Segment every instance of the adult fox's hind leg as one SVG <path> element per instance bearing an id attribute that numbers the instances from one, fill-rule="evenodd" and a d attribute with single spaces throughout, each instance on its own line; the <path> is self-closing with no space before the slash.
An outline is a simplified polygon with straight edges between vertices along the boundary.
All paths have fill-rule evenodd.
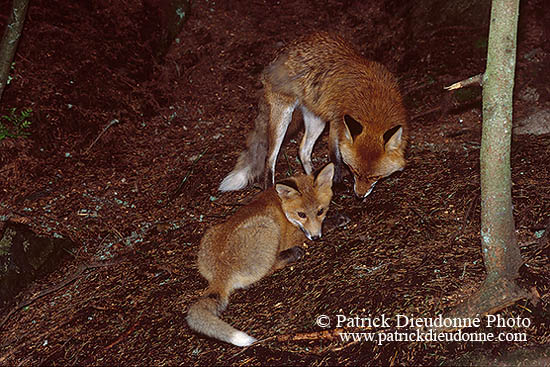
<path id="1" fill-rule="evenodd" d="M 270 113 L 268 129 L 268 138 L 269 144 L 267 158 L 267 165 L 265 169 L 264 182 L 264 188 L 272 186 L 275 182 L 275 170 L 277 158 L 288 127 L 292 119 L 293 112 L 297 104 L 297 100 L 292 100 L 284 96 L 275 96 L 270 100 Z"/>
<path id="2" fill-rule="evenodd" d="M 302 110 L 303 114 L 305 131 L 301 142 L 299 155 L 306 174 L 311 174 L 313 170 L 311 159 L 312 150 L 317 140 L 324 130 L 326 123 L 320 118 L 309 111 L 306 107 L 302 106 Z"/>

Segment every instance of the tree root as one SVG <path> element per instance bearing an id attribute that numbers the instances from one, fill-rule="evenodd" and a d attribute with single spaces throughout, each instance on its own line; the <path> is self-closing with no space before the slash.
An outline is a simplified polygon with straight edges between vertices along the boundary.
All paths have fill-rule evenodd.
<path id="1" fill-rule="evenodd" d="M 522 299 L 528 299 L 535 305 L 540 301 L 535 291 L 529 292 L 519 287 L 515 281 L 504 277 L 497 278 L 495 277 L 488 277 L 483 283 L 479 290 L 474 294 L 465 300 L 448 313 L 445 317 L 450 318 L 473 319 L 473 318 L 495 313 L 513 304 Z M 457 329 L 450 328 L 443 330 L 449 332 Z"/>

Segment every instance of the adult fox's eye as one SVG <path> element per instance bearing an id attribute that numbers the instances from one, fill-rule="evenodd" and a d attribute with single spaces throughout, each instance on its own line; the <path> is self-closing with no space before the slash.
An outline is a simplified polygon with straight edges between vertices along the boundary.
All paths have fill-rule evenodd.
<path id="1" fill-rule="evenodd" d="M 321 216 L 324 212 L 324 208 L 321 208 L 317 213 L 318 216 Z"/>
<path id="2" fill-rule="evenodd" d="M 303 212 L 297 212 L 297 215 L 301 218 L 303 219 L 306 218 L 306 214 Z"/>

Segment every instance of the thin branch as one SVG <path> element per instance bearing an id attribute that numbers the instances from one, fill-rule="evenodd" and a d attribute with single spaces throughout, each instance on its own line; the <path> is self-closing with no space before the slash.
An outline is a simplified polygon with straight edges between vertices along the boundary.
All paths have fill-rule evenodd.
<path id="1" fill-rule="evenodd" d="M 315 332 L 304 333 L 290 334 L 285 334 L 273 335 L 257 341 L 249 346 L 242 349 L 238 352 L 233 355 L 230 359 L 231 360 L 240 355 L 250 348 L 275 340 L 275 341 L 280 342 L 298 341 L 307 340 L 328 340 L 332 341 L 339 340 L 339 335 L 349 330 L 342 328 L 336 328 L 334 329 L 326 330 Z M 363 331 L 366 329 L 371 329 L 366 327 Z"/>
<path id="2" fill-rule="evenodd" d="M 114 341 L 106 347 L 105 346 L 105 350 L 109 350 L 110 349 L 114 346 L 118 344 L 125 338 L 132 334 L 135 330 L 141 318 L 142 312 L 144 311 L 140 312 L 136 320 L 127 331 L 122 334 Z"/>
<path id="3" fill-rule="evenodd" d="M 455 83 L 449 86 L 445 87 L 444 88 L 444 89 L 449 90 L 454 90 L 466 87 L 473 86 L 483 86 L 483 77 L 484 75 L 485 74 L 481 73 L 461 81 Z"/>
<path id="4" fill-rule="evenodd" d="M 193 172 L 198 161 L 208 152 L 209 146 L 207 146 L 193 161 L 190 169 L 189 169 L 184 177 L 178 186 L 178 187 L 173 193 L 171 196 L 171 200 L 172 199 L 178 196 L 181 192 L 185 184 Z"/>
<path id="5" fill-rule="evenodd" d="M 117 123 L 121 122 L 117 119 L 114 119 L 109 122 L 109 123 L 101 132 L 96 138 L 90 145 L 83 154 L 87 154 L 89 151 L 96 143 L 108 129 Z"/>

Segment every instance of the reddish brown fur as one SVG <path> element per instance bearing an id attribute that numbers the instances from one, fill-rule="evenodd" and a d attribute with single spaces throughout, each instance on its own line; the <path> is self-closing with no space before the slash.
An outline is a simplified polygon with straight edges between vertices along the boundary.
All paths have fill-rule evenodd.
<path id="1" fill-rule="evenodd" d="M 304 115 L 305 134 L 300 147 L 300 158 L 307 174 L 312 172 L 311 152 L 326 123 L 330 123 L 329 146 L 332 160 L 336 165 L 335 181 L 341 180 L 340 167 L 343 162 L 350 168 L 355 180 L 354 190 L 358 196 L 366 196 L 378 179 L 385 177 L 405 166 L 404 152 L 407 135 L 406 115 L 396 80 L 384 66 L 361 56 L 350 43 L 340 37 L 320 32 L 295 41 L 283 49 L 263 73 L 261 79 L 264 87 L 254 131 L 249 137 L 247 148 L 240 156 L 236 167 L 224 180 L 220 186 L 221 191 L 236 190 L 244 187 L 264 171 L 266 185 L 273 183 L 276 159 L 296 106 L 300 107 Z"/>
<path id="2" fill-rule="evenodd" d="M 343 150 L 344 161 L 351 169 L 359 186 L 369 186 L 369 179 L 373 177 L 386 176 L 406 165 L 403 156 L 407 134 L 406 115 L 397 83 L 393 76 L 383 65 L 366 59 L 358 53 L 350 43 L 340 37 L 322 33 L 317 33 L 294 42 L 284 49 L 266 69 L 262 77 L 265 87 L 266 99 L 271 103 L 290 102 L 295 98 L 308 109 L 323 120 L 331 123 L 331 150 Z M 383 136 L 385 132 L 397 125 L 403 126 L 402 139 L 396 150 L 389 154 L 385 151 Z M 349 115 L 363 126 L 363 131 L 352 141 L 345 138 L 346 128 L 344 121 L 344 115 Z M 367 190 L 362 188 L 361 193 Z"/>
<path id="3" fill-rule="evenodd" d="M 225 222 L 209 229 L 202 239 L 198 256 L 198 265 L 200 273 L 208 280 L 209 285 L 204 297 L 190 307 L 187 318 L 188 324 L 195 330 L 210 336 L 238 345 L 249 345 L 253 338 L 233 328 L 218 318 L 218 314 L 226 307 L 230 295 L 235 289 L 247 287 L 274 271 L 299 258 L 303 252 L 299 247 L 307 237 L 311 239 L 320 237 L 322 223 L 325 217 L 332 195 L 331 189 L 334 170 L 333 165 L 329 164 L 314 177 L 302 175 L 284 181 L 261 193 L 249 204 L 238 211 Z"/>

